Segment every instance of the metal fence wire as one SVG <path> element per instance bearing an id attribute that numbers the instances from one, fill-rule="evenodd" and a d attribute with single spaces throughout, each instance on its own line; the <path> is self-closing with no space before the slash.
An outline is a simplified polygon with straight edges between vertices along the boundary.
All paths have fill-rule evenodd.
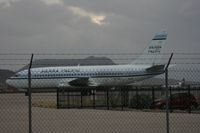
<path id="1" fill-rule="evenodd" d="M 197 133 L 200 131 L 200 67 L 200 53 L 174 53 L 173 57 L 169 65 L 166 78 L 166 70 L 156 76 L 145 78 L 131 84 L 126 85 L 116 84 L 119 82 L 126 82 L 127 78 L 121 78 L 113 74 L 124 75 L 131 74 L 131 67 L 123 71 L 117 71 L 114 67 L 110 67 L 108 72 L 106 68 L 100 68 L 106 73 L 101 73 L 95 67 L 87 68 L 88 64 L 97 67 L 114 65 L 129 64 L 141 54 L 123 53 L 114 53 L 108 54 L 104 53 L 90 54 L 65 53 L 59 54 L 44 54 L 38 53 L 33 55 L 31 60 L 31 54 L 0 53 L 0 132 L 4 133 L 29 132 L 54 132 L 58 133 L 63 132 L 76 133 L 80 132 L 91 133 L 95 132 L 100 133 L 105 132 L 156 133 L 186 133 L 190 132 Z M 160 64 L 167 64 L 171 53 L 164 53 Z M 105 82 L 113 82 L 117 85 L 99 85 L 94 81 Z M 74 67 L 77 69 L 63 69 L 60 74 L 58 69 L 66 66 Z M 88 80 L 97 76 L 108 77 L 110 78 L 99 78 L 95 80 Z M 81 73 L 78 69 L 85 65 L 86 70 Z M 136 64 L 139 66 L 150 64 Z M 66 73 L 71 78 L 66 78 Z M 141 60 L 149 60 L 149 58 L 145 58 Z M 137 71 L 142 70 L 138 66 Z M 90 85 L 94 87 L 88 87 Z"/>

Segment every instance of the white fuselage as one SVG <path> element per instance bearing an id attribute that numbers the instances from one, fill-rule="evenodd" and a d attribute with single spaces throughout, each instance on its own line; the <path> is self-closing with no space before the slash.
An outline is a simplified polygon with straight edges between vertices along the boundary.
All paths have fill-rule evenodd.
<path id="1" fill-rule="evenodd" d="M 31 71 L 31 87 L 34 88 L 48 88 L 69 87 L 84 87 L 81 85 L 72 84 L 74 85 L 69 84 L 71 81 L 79 79 L 87 79 L 88 85 L 87 83 L 87 87 L 102 86 L 113 86 L 126 85 L 152 77 L 162 73 L 147 73 L 146 68 L 151 67 L 148 65 L 135 65 L 129 64 L 131 65 L 115 65 L 93 66 L 79 66 L 57 67 L 50 67 L 32 68 Z M 28 70 L 24 70 L 19 72 L 14 76 L 10 77 L 6 82 L 10 85 L 15 87 L 23 89 L 28 88 Z"/>

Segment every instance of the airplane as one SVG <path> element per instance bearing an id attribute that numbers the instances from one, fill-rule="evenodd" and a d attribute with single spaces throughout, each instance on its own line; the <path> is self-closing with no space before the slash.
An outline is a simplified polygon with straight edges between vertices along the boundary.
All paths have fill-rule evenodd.
<path id="1" fill-rule="evenodd" d="M 166 31 L 162 31 L 155 34 L 155 35 L 149 44 L 145 49 L 143 53 L 135 60 L 131 64 L 115 65 L 100 65 L 90 66 L 92 65 L 84 66 L 71 66 L 47 67 L 31 68 L 31 89 L 48 88 L 75 88 L 107 86 L 111 87 L 127 85 L 153 77 L 164 73 L 164 68 L 165 70 L 166 65 L 160 63 L 162 55 L 161 51 L 166 42 L 167 36 Z M 28 69 L 17 72 L 14 76 L 8 78 L 6 81 L 7 84 L 13 87 L 20 89 L 28 89 Z"/>

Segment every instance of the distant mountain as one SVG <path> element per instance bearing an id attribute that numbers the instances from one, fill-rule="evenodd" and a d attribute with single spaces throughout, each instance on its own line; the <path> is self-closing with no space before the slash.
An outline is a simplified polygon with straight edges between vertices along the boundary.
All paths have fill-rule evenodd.
<path id="1" fill-rule="evenodd" d="M 42 59 L 34 60 L 32 64 L 32 68 L 42 67 L 57 66 L 74 66 L 81 65 L 79 66 L 94 65 L 114 65 L 115 63 L 110 59 L 106 57 L 97 57 L 92 56 L 88 57 L 84 59 Z M 27 65 L 21 69 L 19 70 L 23 70 L 28 68 L 28 65 Z"/>

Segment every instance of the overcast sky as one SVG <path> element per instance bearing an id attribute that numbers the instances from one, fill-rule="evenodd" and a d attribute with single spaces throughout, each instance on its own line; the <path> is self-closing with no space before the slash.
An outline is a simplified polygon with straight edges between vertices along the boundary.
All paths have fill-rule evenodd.
<path id="1" fill-rule="evenodd" d="M 75 51 L 86 52 L 102 52 L 109 51 L 114 53 L 119 52 L 123 53 L 130 52 L 136 53 L 141 52 L 150 41 L 154 35 L 154 33 L 159 31 L 164 28 L 167 29 L 168 35 L 167 45 L 165 47 L 165 52 L 199 52 L 200 48 L 199 37 L 200 39 L 200 0 L 0 0 L 0 53 L 27 53 L 31 52 L 42 53 L 62 53 Z"/>

